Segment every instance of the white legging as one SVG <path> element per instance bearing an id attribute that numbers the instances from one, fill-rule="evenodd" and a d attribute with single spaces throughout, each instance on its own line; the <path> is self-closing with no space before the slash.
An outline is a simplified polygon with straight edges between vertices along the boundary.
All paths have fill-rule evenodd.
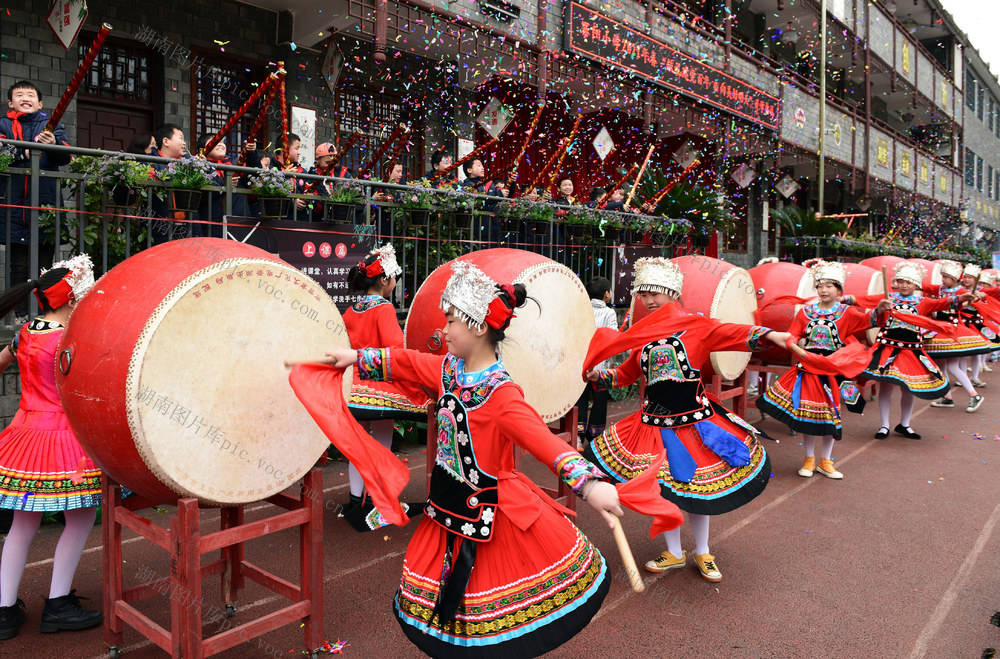
<path id="1" fill-rule="evenodd" d="M 962 358 L 941 359 L 938 363 L 945 372 L 962 386 L 965 391 L 971 396 L 978 395 L 970 380 L 966 372 Z"/>
<path id="2" fill-rule="evenodd" d="M 49 598 L 61 597 L 70 594 L 73 578 L 87 540 L 96 518 L 97 507 L 88 507 L 64 511 L 66 525 L 55 548 Z M 42 512 L 15 511 L 11 528 L 6 537 L 0 557 L 0 606 L 6 607 L 16 604 L 19 587 L 27 560 L 28 551 L 40 525 Z"/>
<path id="3" fill-rule="evenodd" d="M 362 424 L 373 436 L 381 445 L 387 448 L 391 448 L 394 429 L 394 422 L 392 419 L 384 420 L 362 422 Z M 364 490 L 364 481 L 354 464 L 350 464 L 348 470 L 351 496 L 360 497 Z"/>
<path id="4" fill-rule="evenodd" d="M 709 535 L 710 517 L 706 515 L 688 513 L 688 523 L 693 533 L 695 541 L 695 550 L 697 554 L 709 554 L 708 539 Z M 680 558 L 683 554 L 680 537 L 680 526 L 678 528 L 665 532 L 664 537 L 667 543 L 668 551 L 676 557 Z"/>
<path id="5" fill-rule="evenodd" d="M 835 441 L 836 441 L 832 435 L 825 436 L 803 435 L 803 444 L 805 457 L 810 458 L 815 456 L 815 444 L 817 439 L 822 439 L 821 452 L 820 457 L 824 459 L 831 459 L 832 451 Z"/>
<path id="6" fill-rule="evenodd" d="M 887 382 L 881 382 L 879 389 L 879 407 L 882 427 L 891 428 L 890 423 L 890 414 L 892 402 L 892 394 L 894 390 L 900 389 L 901 425 L 908 428 L 910 424 L 915 398 L 913 394 L 906 388 Z"/>

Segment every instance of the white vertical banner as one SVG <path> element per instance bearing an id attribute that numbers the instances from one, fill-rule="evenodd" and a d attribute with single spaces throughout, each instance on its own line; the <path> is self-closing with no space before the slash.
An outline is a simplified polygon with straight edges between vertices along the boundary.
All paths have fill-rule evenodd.
<path id="1" fill-rule="evenodd" d="M 315 109 L 291 105 L 290 131 L 298 136 L 301 140 L 300 147 L 299 164 L 306 170 L 313 166 L 316 146 L 316 131 L 317 113 Z"/>

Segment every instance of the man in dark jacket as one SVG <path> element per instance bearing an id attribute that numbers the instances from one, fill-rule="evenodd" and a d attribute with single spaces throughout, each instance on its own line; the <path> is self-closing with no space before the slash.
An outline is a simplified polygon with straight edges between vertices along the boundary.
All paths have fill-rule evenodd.
<path id="1" fill-rule="evenodd" d="M 50 115 L 41 112 L 43 104 L 37 87 L 29 81 L 18 81 L 8 89 L 8 112 L 0 121 L 0 138 L 69 146 L 63 126 L 59 124 L 52 133 L 44 130 Z M 10 242 L 9 246 L 11 279 L 7 286 L 26 281 L 30 278 L 30 219 L 31 215 L 30 176 L 15 173 L 10 177 L 11 193 L 8 203 L 13 206 L 8 209 L 0 209 L 0 241 L 6 240 L 9 210 Z M 57 179 L 49 177 L 40 177 L 38 206 L 53 205 L 57 202 Z M 41 151 L 40 166 L 42 170 L 54 171 L 70 162 L 71 154 Z M 55 246 L 39 239 L 39 267 L 51 267 Z M 30 162 L 27 150 L 18 150 L 12 167 L 29 167 Z M 26 302 L 15 311 L 20 318 L 28 315 L 28 303 Z"/>
<path id="2" fill-rule="evenodd" d="M 503 182 L 484 179 L 484 165 L 480 159 L 476 158 L 463 164 L 463 168 L 466 178 L 460 184 L 461 189 L 466 192 L 504 198 L 508 196 L 508 192 Z M 497 245 L 502 237 L 500 223 L 494 215 L 482 218 L 480 234 L 481 240 Z M 488 213 L 495 213 L 498 206 L 497 202 L 487 200 L 482 209 Z"/>
<path id="3" fill-rule="evenodd" d="M 183 220 L 187 218 L 183 212 L 175 213 L 171 210 L 170 193 L 169 187 L 163 200 L 154 194 L 151 202 L 152 216 L 164 220 L 153 220 L 151 224 L 151 239 L 153 244 L 160 244 L 171 240 L 201 235 L 199 226 L 196 235 L 189 223 L 175 220 Z M 183 131 L 180 126 L 166 122 L 155 129 L 153 136 L 157 146 L 150 155 L 171 159 L 178 159 L 185 155 L 187 146 Z M 152 167 L 157 178 L 163 180 L 168 167 L 166 163 L 154 163 Z"/>

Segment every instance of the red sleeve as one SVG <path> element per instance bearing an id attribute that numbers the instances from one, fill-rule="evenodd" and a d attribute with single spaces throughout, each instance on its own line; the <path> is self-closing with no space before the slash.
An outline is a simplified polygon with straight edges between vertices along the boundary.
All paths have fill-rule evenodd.
<path id="1" fill-rule="evenodd" d="M 921 301 L 918 306 L 917 310 L 920 315 L 929 315 L 935 312 L 948 310 L 952 307 L 951 302 L 952 298 L 929 298 L 925 297 Z"/>
<path id="2" fill-rule="evenodd" d="M 710 331 L 704 342 L 709 351 L 742 351 L 751 352 L 757 350 L 769 349 L 773 344 L 763 341 L 765 335 L 773 330 L 761 326 L 730 323 L 718 323 Z"/>
<path id="3" fill-rule="evenodd" d="M 506 437 L 518 446 L 526 450 L 555 473 L 555 464 L 558 457 L 574 449 L 553 434 L 537 412 L 524 399 L 520 388 L 506 384 L 495 391 L 492 396 L 500 405 L 503 413 L 494 418 L 501 435 Z"/>
<path id="4" fill-rule="evenodd" d="M 1000 287 L 990 287 L 988 288 L 980 288 L 979 291 L 990 297 L 1000 300 Z"/>
<path id="5" fill-rule="evenodd" d="M 800 339 L 804 337 L 805 328 L 808 322 L 808 320 L 804 310 L 800 309 L 793 320 L 788 332 L 795 338 L 796 342 Z"/>
<path id="6" fill-rule="evenodd" d="M 367 348 L 358 350 L 357 370 L 360 378 L 382 381 L 402 381 L 415 383 L 432 391 L 440 392 L 441 375 L 444 356 L 425 353 L 414 350 L 395 347 L 397 348 Z"/>
<path id="7" fill-rule="evenodd" d="M 872 311 L 855 307 L 848 307 L 842 322 L 843 327 L 838 329 L 842 340 L 859 332 L 872 327 Z"/>
<path id="8" fill-rule="evenodd" d="M 639 356 L 641 350 L 637 349 L 631 351 L 628 359 L 615 369 L 598 370 L 599 378 L 597 382 L 593 383 L 596 389 L 614 389 L 624 387 L 636 382 L 640 375 Z"/>
<path id="9" fill-rule="evenodd" d="M 381 304 L 373 310 L 376 314 L 375 319 L 380 347 L 398 347 L 402 348 L 404 344 L 403 334 L 398 322 L 394 307 L 390 304 Z"/>

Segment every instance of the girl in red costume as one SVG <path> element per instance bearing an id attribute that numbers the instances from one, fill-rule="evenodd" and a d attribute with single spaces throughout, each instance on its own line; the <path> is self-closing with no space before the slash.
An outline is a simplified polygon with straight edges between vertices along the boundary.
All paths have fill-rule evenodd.
<path id="1" fill-rule="evenodd" d="M 356 364 L 363 379 L 404 380 L 437 390 L 438 445 L 426 513 L 409 544 L 394 608 L 403 631 L 423 652 L 435 657 L 533 657 L 554 649 L 582 629 L 596 613 L 609 588 L 608 567 L 599 551 L 565 516 L 570 512 L 547 497 L 524 475 L 514 470 L 514 445 L 520 446 L 542 461 L 613 526 L 621 501 L 635 508 L 635 491 L 600 482 L 601 473 L 568 445 L 554 436 L 511 378 L 498 355 L 516 307 L 523 306 L 527 295 L 523 285 L 498 285 L 474 265 L 457 260 L 440 302 L 448 317 L 444 333 L 449 352 L 443 356 L 396 348 L 331 351 L 334 369 Z M 654 472 L 648 472 L 642 499 L 656 508 L 658 531 L 680 525 L 680 511 L 657 498 Z M 303 400 L 296 372 L 292 372 L 292 383 Z"/>
<path id="2" fill-rule="evenodd" d="M 14 510 L 12 526 L 4 541 L 0 566 L 0 639 L 14 638 L 26 617 L 24 602 L 17 598 L 29 547 L 38 529 L 44 512 L 63 511 L 66 523 L 54 552 L 50 590 L 42 612 L 40 628 L 41 633 L 90 628 L 103 622 L 102 612 L 83 608 L 70 586 L 95 519 L 101 491 L 100 472 L 79 444 L 62 407 L 55 384 L 56 350 L 70 315 L 77 302 L 94 284 L 92 264 L 85 254 L 66 262 L 57 263 L 35 281 L 19 284 L 0 295 L 0 315 L 6 315 L 34 290 L 42 315 L 22 327 L 10 345 L 0 351 L 0 372 L 17 359 L 23 386 L 17 415 L 0 436 L 0 507 Z"/>
<path id="3" fill-rule="evenodd" d="M 946 308 L 936 314 L 937 319 L 952 323 L 957 331 L 955 336 L 949 337 L 939 335 L 924 339 L 924 348 L 927 354 L 937 362 L 949 377 L 960 384 L 970 397 L 966 410 L 970 413 L 975 412 L 985 399 L 978 392 L 967 373 L 963 358 L 991 352 L 994 348 L 992 344 L 970 324 L 977 314 L 974 309 L 963 306 L 958 308 Z M 942 285 L 923 290 L 927 296 L 939 298 L 949 298 L 966 292 L 960 282 L 963 272 L 962 264 L 954 261 L 946 260 L 941 263 Z M 934 407 L 954 408 L 954 403 L 950 391 L 941 398 L 930 404 Z"/>
<path id="4" fill-rule="evenodd" d="M 351 268 L 348 274 L 348 282 L 354 291 L 364 291 L 365 295 L 352 305 L 343 316 L 351 345 L 381 348 L 403 347 L 404 341 L 393 304 L 388 300 L 396 286 L 397 277 L 402 274 L 392 244 L 371 251 L 364 261 Z M 390 449 L 394 432 L 395 419 L 425 420 L 430 399 L 418 386 L 374 381 L 363 381 L 355 374 L 348 406 L 354 416 L 382 446 Z M 377 529 L 387 524 L 367 496 L 363 498 L 364 482 L 356 466 L 351 463 L 348 468 L 350 485 L 350 500 L 342 515 L 355 529 L 362 532 Z"/>
<path id="5" fill-rule="evenodd" d="M 841 399 L 853 411 L 860 411 L 856 406 L 864 402 L 856 385 L 848 379 L 839 385 L 835 376 L 815 374 L 797 361 L 793 367 L 774 383 L 756 403 L 759 410 L 785 424 L 791 429 L 803 433 L 804 463 L 798 474 L 810 478 L 816 470 L 831 479 L 841 479 L 844 475 L 833 466 L 832 453 L 835 442 L 843 435 L 840 408 Z M 842 263 L 820 261 L 810 268 L 819 300 L 801 308 L 788 331 L 806 351 L 828 356 L 844 347 L 853 334 L 878 324 L 878 313 L 848 306 L 854 303 L 853 297 L 841 302 L 846 273 Z M 815 445 L 818 438 L 822 440 L 819 464 L 816 463 Z M 887 299 L 880 303 L 880 310 L 892 306 Z"/>
<path id="6" fill-rule="evenodd" d="M 711 397 L 702 385 L 700 369 L 714 350 L 766 350 L 769 342 L 783 347 L 791 335 L 756 326 L 724 323 L 703 317 L 683 314 L 673 302 L 680 296 L 683 274 L 676 265 L 663 258 L 643 258 L 636 261 L 633 293 L 653 313 L 622 334 L 600 329 L 595 335 L 584 368 L 590 369 L 608 355 L 632 348 L 631 356 L 616 370 L 586 371 L 586 378 L 604 388 L 622 387 L 641 378 L 645 387 L 640 410 L 606 430 L 589 445 L 584 455 L 617 482 L 629 481 L 666 453 L 666 461 L 658 473 L 662 496 L 687 512 L 696 543 L 696 563 L 704 579 L 717 582 L 723 578 L 708 545 L 710 516 L 732 511 L 758 496 L 767 485 L 771 472 L 768 458 L 755 429 Z M 687 555 L 681 548 L 679 528 L 664 533 L 668 549 L 644 565 L 648 571 L 655 572 L 684 567 Z"/>

